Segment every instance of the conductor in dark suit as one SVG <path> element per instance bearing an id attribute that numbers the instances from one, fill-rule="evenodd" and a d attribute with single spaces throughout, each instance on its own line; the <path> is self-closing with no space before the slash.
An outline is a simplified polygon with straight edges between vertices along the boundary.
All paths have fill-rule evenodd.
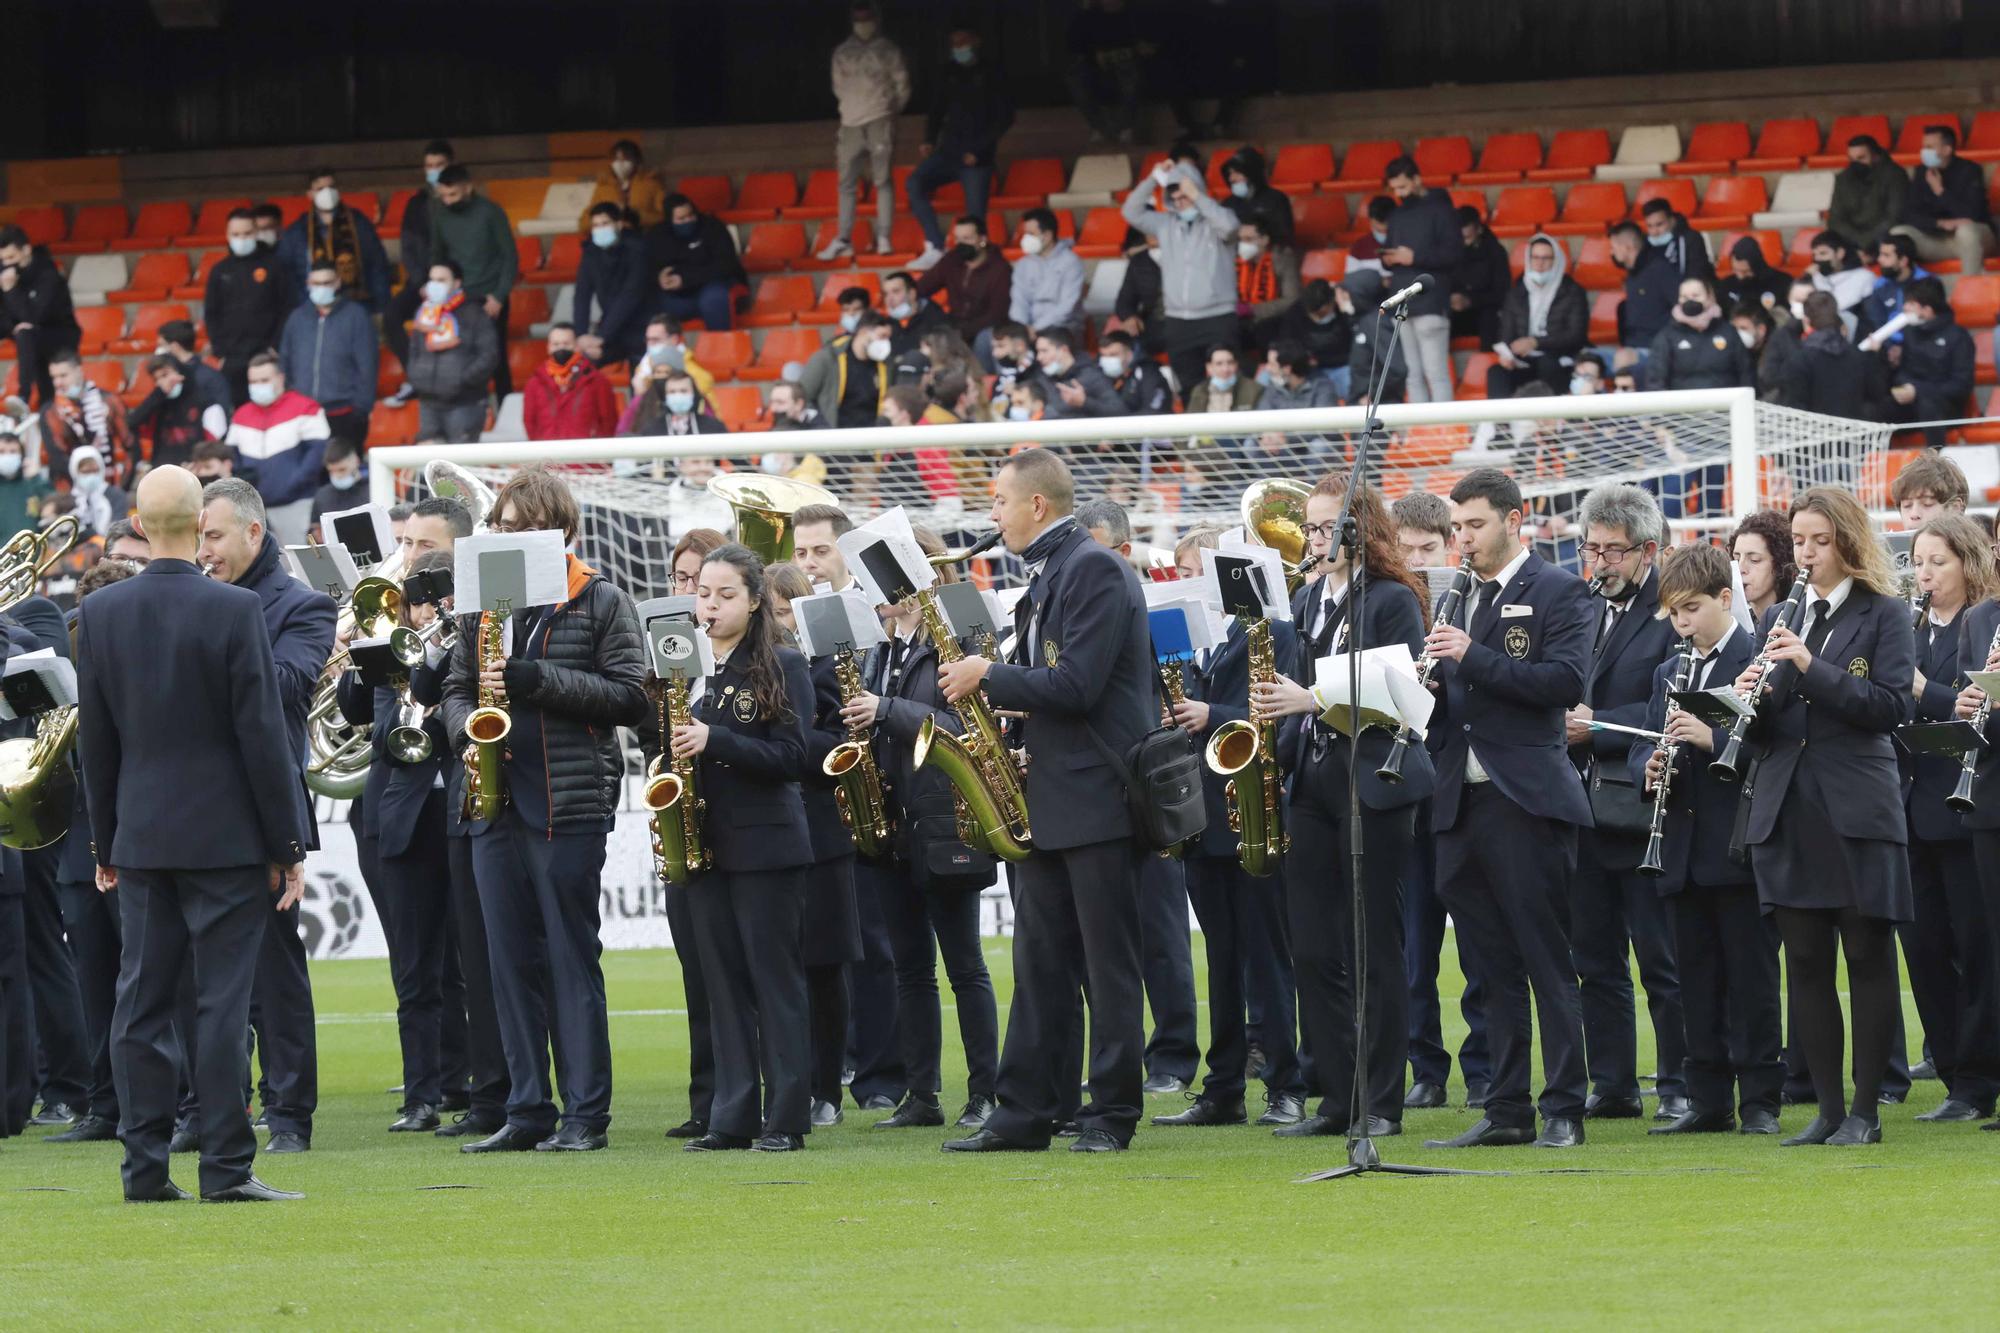
<path id="1" fill-rule="evenodd" d="M 124 1120 L 124 1192 L 131 1201 L 187 1199 L 167 1176 L 179 1063 L 171 1031 L 181 973 L 192 971 L 201 1027 L 193 1076 L 203 1104 L 200 1187 L 206 1201 L 265 1200 L 301 1197 L 268 1188 L 251 1173 L 257 1145 L 240 1094 L 247 1078 L 246 1029 L 253 976 L 274 893 L 281 913 L 302 896 L 307 828 L 267 630 L 255 595 L 203 577 L 195 564 L 202 490 L 192 474 L 171 465 L 149 473 L 138 488 L 139 520 L 153 547 L 146 573 L 96 592 L 78 618 L 80 746 L 99 889 L 118 894 L 125 946 L 113 1027 L 113 1064 Z M 170 793 L 201 792 L 206 818 L 192 822 Z"/>
<path id="2" fill-rule="evenodd" d="M 1439 698 L 1428 736 L 1436 771 L 1432 829 L 1438 836 L 1438 887 L 1459 928 L 1471 932 L 1487 996 L 1494 1079 L 1483 1118 L 1464 1134 L 1428 1146 L 1521 1145 L 1568 1147 L 1582 1143 L 1586 1078 L 1578 990 L 1562 913 L 1566 879 L 1575 869 L 1577 829 L 1592 826 L 1590 806 L 1564 744 L 1564 713 L 1582 701 L 1596 615 L 1585 583 L 1534 556 L 1520 541 L 1522 505 L 1518 484 L 1496 468 L 1469 472 L 1451 491 L 1454 534 L 1477 575 L 1462 622 L 1432 630 L 1425 649 L 1439 664 L 1433 679 Z M 1544 1072 L 1543 1133 L 1536 1138 L 1530 1092 L 1530 989 L 1540 1024 Z"/>
<path id="3" fill-rule="evenodd" d="M 1144 1034 L 1138 891 L 1139 847 L 1123 786 L 1097 742 L 1115 755 L 1127 754 L 1148 729 L 1154 714 L 1150 640 L 1143 597 L 1131 566 L 1075 524 L 1073 479 L 1059 456 L 1038 447 L 1013 456 L 996 478 L 992 516 L 1008 549 L 1024 559 L 1032 579 L 1016 610 L 1017 662 L 995 663 L 974 655 L 940 666 L 941 691 L 954 705 L 983 686 L 994 708 L 1027 714 L 1022 733 L 1030 760 L 1023 780 L 1034 849 L 1015 869 L 1014 996 L 998 1076 L 998 1107 L 974 1136 L 944 1144 L 951 1151 L 1045 1150 L 1064 1104 L 1062 1083 L 1074 1085 L 1075 1067 L 1063 1058 L 1082 980 L 1090 1011 L 1089 1103 L 1079 1110 L 1073 1152 L 1113 1152 L 1125 1149 L 1141 1113 Z"/>

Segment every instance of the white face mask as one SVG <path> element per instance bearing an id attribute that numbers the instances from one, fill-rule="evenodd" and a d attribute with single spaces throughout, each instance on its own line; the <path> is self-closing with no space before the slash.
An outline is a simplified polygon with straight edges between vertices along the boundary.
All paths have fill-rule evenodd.
<path id="1" fill-rule="evenodd" d="M 684 391 L 677 391 L 665 394 L 665 403 L 670 412 L 677 415 L 684 415 L 692 411 L 694 404 L 694 394 Z"/>
<path id="2" fill-rule="evenodd" d="M 441 304 L 448 299 L 451 293 L 450 284 L 444 281 L 432 280 L 426 283 L 424 289 L 425 299 L 433 304 Z"/>
<path id="3" fill-rule="evenodd" d="M 1106 354 L 1100 356 L 1098 364 L 1102 373 L 1108 377 L 1115 380 L 1124 374 L 1124 364 L 1122 358 L 1116 355 Z"/>
<path id="4" fill-rule="evenodd" d="M 260 229 L 255 234 L 255 238 L 258 243 L 275 246 L 279 236 L 275 229 Z"/>
<path id="5" fill-rule="evenodd" d="M 1026 406 L 1014 405 L 1008 408 L 1007 415 L 1010 420 L 1018 422 L 1030 420 L 1030 411 Z"/>
<path id="6" fill-rule="evenodd" d="M 1245 262 L 1255 262 L 1261 251 L 1261 247 L 1255 242 L 1239 242 L 1237 246 L 1237 252 L 1241 260 Z"/>
<path id="7" fill-rule="evenodd" d="M 886 337 L 879 337 L 868 346 L 865 354 L 867 358 L 878 363 L 887 361 L 891 353 L 891 340 Z"/>
<path id="8" fill-rule="evenodd" d="M 1232 196 L 1241 199 L 1249 198 L 1252 193 L 1252 187 L 1247 180 L 1241 179 L 1231 182 L 1230 189 Z"/>
<path id="9" fill-rule="evenodd" d="M 338 287 L 314 284 L 308 286 L 308 297 L 314 306 L 329 307 L 338 299 Z"/>
<path id="10" fill-rule="evenodd" d="M 1794 319 L 1803 323 L 1805 319 L 1805 311 L 1803 303 L 1795 301 L 1789 303 L 1788 308 Z"/>
<path id="11" fill-rule="evenodd" d="M 1021 248 L 1026 255 L 1039 255 L 1045 248 L 1045 239 L 1040 234 L 1026 234 L 1021 239 Z"/>
<path id="12" fill-rule="evenodd" d="M 175 382 L 170 388 L 164 389 L 165 396 L 171 400 L 177 400 L 185 390 L 185 380 Z"/>
<path id="13" fill-rule="evenodd" d="M 106 481 L 102 472 L 80 474 L 73 479 L 75 488 L 81 495 L 94 496 L 102 492 L 106 486 Z"/>
<path id="14" fill-rule="evenodd" d="M 634 173 L 635 165 L 631 161 L 624 159 L 617 159 L 612 162 L 613 173 L 621 180 L 627 179 Z"/>
<path id="15" fill-rule="evenodd" d="M 1943 161 L 1942 155 L 1936 150 L 1928 148 L 1923 148 L 1920 153 L 1921 164 L 1927 169 L 1938 169 L 1942 167 Z"/>
<path id="16" fill-rule="evenodd" d="M 19 454 L 0 454 L 0 478 L 12 479 L 21 473 L 23 465 L 23 456 Z"/>
<path id="17" fill-rule="evenodd" d="M 315 191 L 313 195 L 313 202 L 316 209 L 323 212 L 330 212 L 338 206 L 341 197 L 337 187 L 327 186 Z"/>
<path id="18" fill-rule="evenodd" d="M 611 248 L 615 243 L 619 232 L 615 226 L 604 225 L 592 226 L 591 233 L 592 243 L 600 248 Z"/>
<path id="19" fill-rule="evenodd" d="M 1544 271 L 1529 270 L 1525 274 L 1525 278 L 1529 285 L 1539 288 L 1551 285 L 1557 280 L 1559 276 L 1555 268 Z"/>
<path id="20" fill-rule="evenodd" d="M 436 187 L 443 170 L 442 168 L 425 168 L 424 173 L 427 186 Z"/>
<path id="21" fill-rule="evenodd" d="M 1388 239 L 1388 233 L 1386 228 L 1371 228 L 1371 235 L 1378 244 L 1386 243 Z"/>
<path id="22" fill-rule="evenodd" d="M 1576 375 L 1570 380 L 1570 394 L 1575 395 L 1589 395 L 1596 392 L 1596 382 L 1586 376 Z"/>
<path id="23" fill-rule="evenodd" d="M 1755 331 L 1746 329 L 1738 329 L 1737 331 L 1740 339 L 1746 348 L 1754 348 L 1755 344 Z"/>
<path id="24" fill-rule="evenodd" d="M 248 393 L 252 402 L 260 406 L 268 406 L 275 402 L 280 395 L 275 383 L 266 381 L 248 384 Z"/>
<path id="25" fill-rule="evenodd" d="M 860 317 L 859 313 L 843 313 L 839 320 L 840 327 L 846 332 L 851 334 L 858 325 Z"/>
<path id="26" fill-rule="evenodd" d="M 1052 359 L 1047 361 L 1038 361 L 1039 366 L 1043 373 L 1052 378 L 1059 378 L 1068 373 L 1071 367 L 1069 363 Z"/>
<path id="27" fill-rule="evenodd" d="M 905 302 L 888 308 L 887 313 L 896 320 L 907 320 L 914 312 L 914 305 Z"/>
<path id="28" fill-rule="evenodd" d="M 358 472 L 339 475 L 329 475 L 329 483 L 335 490 L 346 491 L 353 488 L 360 480 Z"/>
<path id="29" fill-rule="evenodd" d="M 258 243 L 256 235 L 238 236 L 228 238 L 228 245 L 232 254 L 238 257 L 248 257 L 254 253 Z"/>

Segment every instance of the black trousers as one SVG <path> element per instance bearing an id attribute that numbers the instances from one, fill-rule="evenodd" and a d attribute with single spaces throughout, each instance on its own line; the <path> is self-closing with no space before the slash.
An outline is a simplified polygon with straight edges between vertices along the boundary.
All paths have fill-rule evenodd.
<path id="1" fill-rule="evenodd" d="M 528 826 L 512 806 L 471 839 L 474 870 L 484 916 L 500 1034 L 510 1078 L 508 1124 L 540 1133 L 553 1133 L 557 1117 L 544 1054 L 553 1045 L 556 1090 L 562 1097 L 562 1119 L 595 1134 L 609 1125 L 612 1083 L 607 1006 L 599 941 L 601 879 L 607 835 L 601 832 L 553 833 Z"/>
<path id="2" fill-rule="evenodd" d="M 446 837 L 455 943 L 463 989 L 466 1078 L 470 1114 L 496 1127 L 504 1120 L 510 1083 L 498 1023 L 484 918 L 472 862 L 471 839 L 467 836 Z M 448 1077 L 453 1065 L 448 1053 L 446 1063 Z M 447 990 L 447 1031 L 451 1000 Z"/>
<path id="3" fill-rule="evenodd" d="M 1579 834 L 1579 865 L 1568 894 L 1570 953 L 1579 981 L 1587 1064 L 1593 1091 L 1605 1097 L 1638 1098 L 1641 1094 L 1637 1064 L 1635 1001 L 1629 954 L 1636 954 L 1656 1040 L 1657 1091 L 1662 1095 L 1684 1095 L 1685 1027 L 1670 913 L 1654 881 L 1636 873 L 1644 854 L 1643 841 L 1584 829 Z"/>
<path id="4" fill-rule="evenodd" d="M 1530 1064 L 1534 1020 L 1539 1019 L 1544 1085 L 1538 1106 L 1545 1118 L 1580 1119 L 1586 1094 L 1586 1072 L 1578 985 L 1561 916 L 1565 886 L 1574 866 L 1576 828 L 1523 811 L 1489 782 L 1464 787 L 1456 827 L 1438 836 L 1438 884 L 1441 897 L 1462 931 L 1470 931 L 1486 1000 L 1493 1079 L 1484 1117 L 1502 1127 L 1531 1127 Z"/>
<path id="5" fill-rule="evenodd" d="M 1989 914 L 1984 860 L 2000 850 L 2000 835 L 1977 833 L 1973 839 L 1944 842 L 1911 840 L 1909 848 L 1916 920 L 1899 926 L 1913 993 L 1937 1071 L 1950 1096 L 1990 1112 L 2000 1091 L 2000 991 L 1994 922 Z M 1993 846 L 1982 854 L 1976 840 L 1992 840 Z M 2000 875 L 2000 861 L 1991 868 Z"/>
<path id="6" fill-rule="evenodd" d="M 410 340 L 408 324 L 416 315 L 423 303 L 423 281 L 414 277 L 392 295 L 382 321 L 382 339 L 405 369 L 406 378 L 410 357 Z M 499 331 L 503 352 L 501 360 L 505 360 L 506 333 L 502 327 Z"/>
<path id="7" fill-rule="evenodd" d="M 385 896 L 396 905 L 388 920 L 391 975 L 397 1001 L 397 1024 L 402 1059 L 403 1105 L 439 1106 L 444 1089 L 441 1041 L 445 1006 L 443 990 L 450 897 L 449 852 L 443 835 L 445 791 L 435 788 L 426 799 L 411 845 L 400 854 L 381 856 L 379 870 Z"/>
<path id="8" fill-rule="evenodd" d="M 32 1014 L 27 968 L 22 894 L 0 890 L 0 1138 L 20 1134 L 34 1109 L 35 1073 Z"/>
<path id="9" fill-rule="evenodd" d="M 110 1059 L 110 1034 L 116 996 L 122 941 L 116 894 L 101 894 L 93 882 L 64 881 L 57 885 L 65 929 L 75 960 L 85 1027 L 86 1052 L 90 1067 L 90 1082 L 85 1104 L 89 1114 L 117 1121 L 119 1108 Z"/>
<path id="10" fill-rule="evenodd" d="M 851 1004 L 849 1055 L 855 1074 L 849 1090 L 856 1103 L 880 1096 L 899 1104 L 909 1088 L 898 1030 L 896 959 L 883 901 L 889 890 L 883 886 L 881 867 L 857 860 L 855 864 L 855 897 L 863 951 L 862 960 L 847 966 Z"/>
<path id="11" fill-rule="evenodd" d="M 1165 350 L 1183 401 L 1206 376 L 1206 360 L 1216 346 L 1239 347 L 1241 340 L 1241 325 L 1233 312 L 1202 319 L 1192 320 L 1162 317 L 1160 333 L 1160 341 Z"/>
<path id="12" fill-rule="evenodd" d="M 272 910 L 268 866 L 193 871 L 122 869 L 116 893 L 125 943 L 112 1031 L 112 1064 L 122 1113 L 123 1177 L 127 1197 L 155 1193 L 168 1181 L 168 1147 L 174 1124 L 181 1053 L 173 1031 L 182 974 L 191 971 L 196 995 L 192 1076 L 200 1106 L 200 1190 L 206 1194 L 242 1184 L 250 1175 L 257 1144 L 241 1094 L 249 1078 L 245 1039 L 251 995 Z"/>
<path id="13" fill-rule="evenodd" d="M 1202 931 L 1208 967 L 1209 1007 L 1208 1071 L 1202 1084 L 1202 1097 L 1228 1103 L 1244 1097 L 1251 1014 L 1261 1021 L 1260 1041 L 1266 1061 L 1262 1077 L 1270 1095 L 1305 1096 L 1306 1082 L 1298 1059 L 1296 994 L 1286 923 L 1286 887 L 1282 873 L 1260 878 L 1245 873 L 1236 859 L 1191 854 L 1185 862 L 1189 896 Z"/>
<path id="14" fill-rule="evenodd" d="M 264 1079 L 261 1101 L 270 1132 L 292 1132 L 310 1140 L 317 1103 L 316 1021 L 305 945 L 299 931 L 301 908 L 296 905 L 286 911 L 267 913 L 252 993 L 251 1025 L 256 1035 L 259 1061 Z M 197 1017 L 197 1042 L 206 1034 Z"/>
<path id="15" fill-rule="evenodd" d="M 936 1100 L 941 1092 L 942 1011 L 936 973 L 938 955 L 941 951 L 954 1000 L 968 1074 L 968 1096 L 992 1096 L 996 1085 L 999 1041 L 997 1005 L 991 978 L 983 957 L 980 930 L 982 879 L 966 877 L 935 877 L 905 861 L 897 860 L 878 866 L 878 888 L 896 959 L 898 1029 L 911 1093 Z"/>
<path id="16" fill-rule="evenodd" d="M 1137 881 L 1142 853 L 1128 837 L 1072 848 L 1034 852 L 1014 866 L 1015 907 L 1013 947 L 1014 990 L 996 1085 L 999 1106 L 985 1127 L 998 1136 L 1027 1146 L 1046 1146 L 1066 1106 L 1063 1085 L 1076 1086 L 1074 1053 L 1068 1052 L 1078 1012 L 1078 979 L 1082 977 L 1089 1010 L 1089 1100 L 1074 1116 L 1082 1130 L 1098 1129 L 1128 1143 L 1138 1121 L 1142 1105 L 1144 1024 Z"/>
<path id="17" fill-rule="evenodd" d="M 1196 997 L 1189 925 L 1190 907 L 1184 861 L 1178 857 L 1150 856 L 1143 860 L 1140 871 L 1142 966 L 1145 993 L 1154 1026 L 1145 1051 L 1145 1068 L 1149 1078 L 1169 1076 L 1192 1085 L 1200 1063 Z"/>
<path id="18" fill-rule="evenodd" d="M 43 329 L 35 328 L 17 330 L 0 324 L 0 337 L 11 338 L 15 343 L 19 389 L 24 400 L 31 400 L 38 407 L 45 407 L 52 401 L 53 387 L 49 367 L 49 358 L 58 352 L 76 349 L 76 339 L 68 336 L 52 340 Z"/>
<path id="19" fill-rule="evenodd" d="M 23 901 L 28 973 L 36 1038 L 41 1054 L 40 1098 L 44 1105 L 62 1104 L 81 1110 L 86 1103 L 92 1078 L 89 1041 L 74 957 L 65 933 L 56 875 L 62 844 L 19 853 L 25 891 Z"/>
<path id="20" fill-rule="evenodd" d="M 1309 765 L 1295 775 L 1286 870 L 1286 897 L 1304 1037 L 1314 1052 L 1322 1097 L 1319 1113 L 1340 1126 L 1351 1126 L 1355 1104 L 1357 991 L 1365 998 L 1366 1052 L 1363 1113 L 1399 1123 L 1403 1117 L 1404 1075 L 1409 1031 L 1401 879 L 1414 839 L 1414 805 L 1382 812 L 1363 807 L 1362 947 L 1357 955 L 1345 782 L 1325 782 L 1322 765 Z M 1325 762 L 1344 762 L 1337 747 Z"/>
<path id="21" fill-rule="evenodd" d="M 708 1123 L 711 1131 L 747 1138 L 768 1134 L 804 1135 L 810 1133 L 810 1049 L 808 1001 L 801 939 L 809 868 L 804 866 L 768 871 L 707 871 L 689 885 L 688 900 L 708 991 L 716 1084 Z"/>
<path id="22" fill-rule="evenodd" d="M 1403 881 L 1406 974 L 1409 991 L 1409 1060 L 1411 1081 L 1445 1085 L 1449 1079 L 1452 1055 L 1444 1048 L 1438 982 L 1447 915 L 1436 889 L 1436 843 L 1429 833 L 1429 801 L 1418 803 L 1410 855 Z M 1468 1032 L 1457 1053 L 1462 1076 L 1467 1085 L 1491 1081 L 1484 999 L 1468 933 L 1462 928 L 1452 932 L 1462 978 L 1459 1007 Z"/>
<path id="23" fill-rule="evenodd" d="M 1754 885 L 1707 887 L 1688 884 L 1666 899 L 1674 928 L 1684 1010 L 1686 1049 L 1683 1081 L 1694 1112 L 1703 1115 L 1727 1114 L 1732 1108 L 1778 1114 L 1783 1080 L 1780 973 L 1776 939 L 1765 923 Z"/>
<path id="24" fill-rule="evenodd" d="M 682 978 L 690 1039 L 689 1105 L 691 1119 L 705 1125 L 709 1123 L 715 1087 L 715 1067 L 708 988 L 690 902 L 690 887 L 668 883 L 664 887 L 665 909 Z"/>
<path id="25" fill-rule="evenodd" d="M 840 1107 L 851 1017 L 851 1000 L 847 961 L 826 961 L 838 949 L 807 949 L 802 942 L 802 962 L 807 980 L 810 1056 L 811 1098 Z M 816 862 L 807 869 L 808 895 L 833 894 L 844 900 L 852 896 L 857 857 L 851 850 L 829 860 Z M 802 921 L 802 940 L 811 927 Z"/>

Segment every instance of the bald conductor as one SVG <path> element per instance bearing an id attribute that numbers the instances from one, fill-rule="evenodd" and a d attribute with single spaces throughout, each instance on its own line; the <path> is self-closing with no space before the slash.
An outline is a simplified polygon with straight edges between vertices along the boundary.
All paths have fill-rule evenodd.
<path id="1" fill-rule="evenodd" d="M 135 1203 L 189 1199 L 167 1176 L 181 1050 L 171 1028 L 182 970 L 192 967 L 198 1014 L 193 1079 L 203 1108 L 199 1190 L 205 1202 L 301 1198 L 267 1187 L 251 1173 L 257 1145 L 243 1103 L 248 1058 L 244 1042 L 253 975 L 267 914 L 293 905 L 302 894 L 305 831 L 296 791 L 296 761 L 283 717 L 269 637 L 256 593 L 204 577 L 196 565 L 202 486 L 188 471 L 168 465 L 149 472 L 138 488 L 138 524 L 152 547 L 145 572 L 93 594 L 77 620 L 79 742 L 98 888 L 116 895 L 124 939 L 111 1036 L 113 1074 L 123 1112 L 124 1196 Z M 184 798 L 200 792 L 204 818 L 188 820 Z"/>

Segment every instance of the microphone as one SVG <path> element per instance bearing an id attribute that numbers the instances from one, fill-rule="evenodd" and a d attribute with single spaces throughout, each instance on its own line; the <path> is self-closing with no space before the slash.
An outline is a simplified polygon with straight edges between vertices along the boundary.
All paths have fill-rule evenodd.
<path id="1" fill-rule="evenodd" d="M 1385 312 L 1399 308 L 1407 302 L 1435 285 L 1435 280 L 1430 274 L 1421 274 L 1411 284 L 1390 296 L 1379 305 L 1378 309 Z"/>

